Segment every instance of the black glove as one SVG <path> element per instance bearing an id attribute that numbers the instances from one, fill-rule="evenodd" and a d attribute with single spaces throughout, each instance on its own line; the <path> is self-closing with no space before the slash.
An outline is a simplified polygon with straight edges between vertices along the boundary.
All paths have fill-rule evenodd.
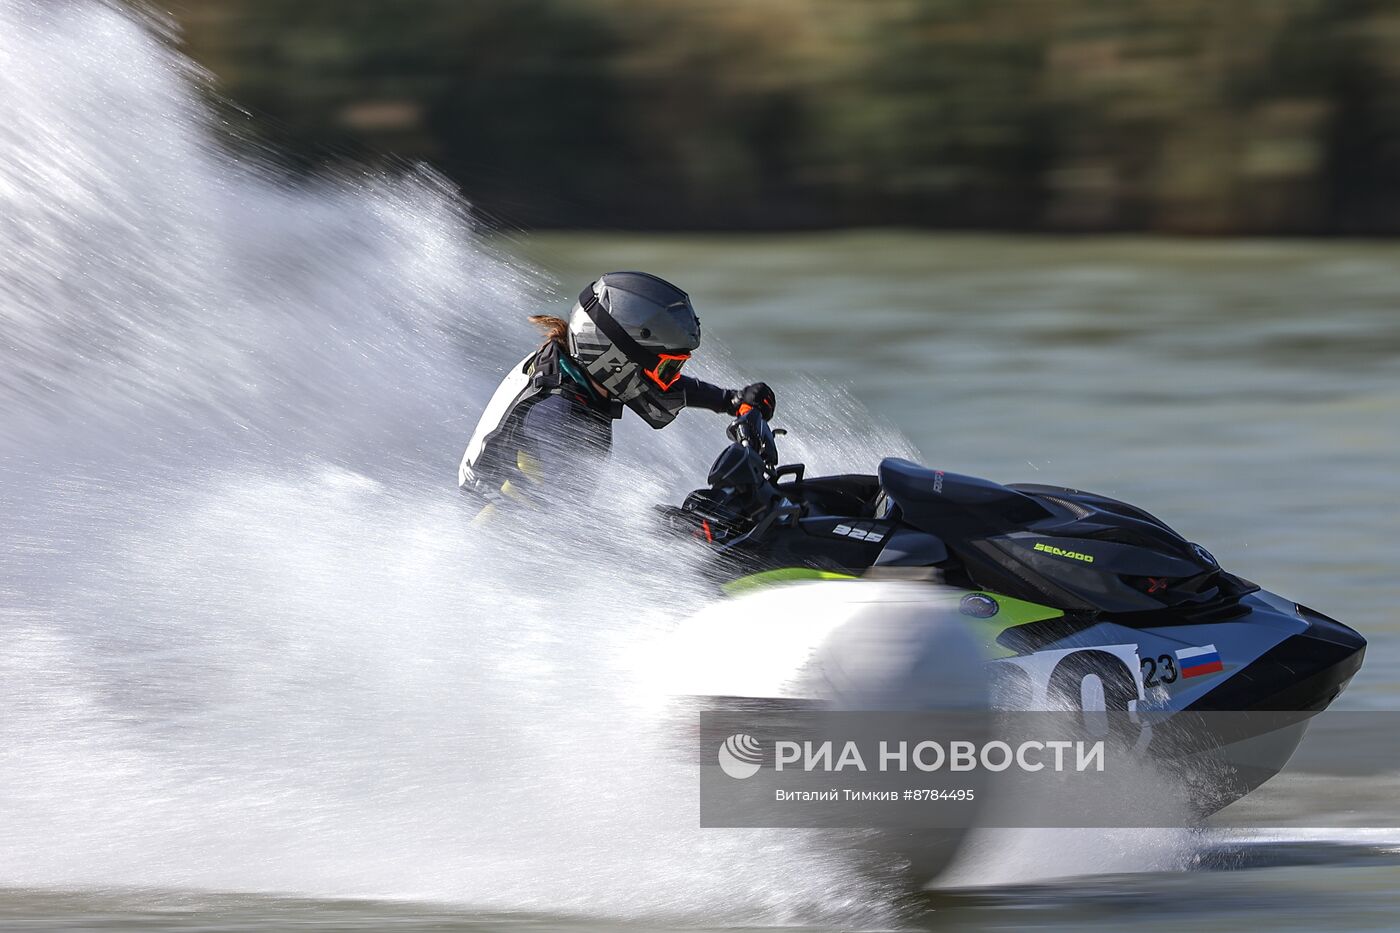
<path id="1" fill-rule="evenodd" d="M 775 410 L 775 397 L 773 391 L 766 383 L 759 382 L 751 384 L 741 390 L 733 391 L 731 399 L 731 413 L 738 414 L 743 414 L 750 408 L 758 409 L 765 421 L 771 420 Z"/>

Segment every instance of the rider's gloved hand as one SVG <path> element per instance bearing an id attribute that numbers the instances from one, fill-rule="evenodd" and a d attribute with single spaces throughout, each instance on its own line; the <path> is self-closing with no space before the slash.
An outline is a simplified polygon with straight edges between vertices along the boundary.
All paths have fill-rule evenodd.
<path id="1" fill-rule="evenodd" d="M 745 414 L 750 408 L 758 409 L 765 421 L 771 420 L 775 410 L 775 397 L 773 391 L 766 383 L 759 382 L 748 385 L 744 389 L 735 391 L 732 395 L 732 412 L 736 414 Z"/>

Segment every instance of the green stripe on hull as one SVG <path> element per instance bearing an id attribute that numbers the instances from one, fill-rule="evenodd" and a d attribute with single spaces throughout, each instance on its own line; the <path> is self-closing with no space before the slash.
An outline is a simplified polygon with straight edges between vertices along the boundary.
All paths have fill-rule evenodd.
<path id="1" fill-rule="evenodd" d="M 983 647 L 992 659 L 1016 656 L 1016 652 L 1000 644 L 997 640 L 1001 634 L 1012 628 L 1031 623 L 1061 617 L 1063 612 L 1057 609 L 986 591 L 972 591 L 965 595 L 982 595 L 996 602 L 999 608 L 995 615 L 985 620 L 967 617 L 968 624 L 975 636 L 983 642 Z"/>
<path id="2" fill-rule="evenodd" d="M 857 578 L 853 575 L 802 567 L 784 568 L 752 574 L 723 585 L 722 590 L 727 595 L 735 595 L 766 586 L 790 582 L 816 580 L 852 580 Z"/>
<path id="3" fill-rule="evenodd" d="M 970 595 L 983 596 L 997 603 L 998 611 L 989 619 L 979 619 L 963 614 L 963 618 L 990 658 L 994 659 L 1017 656 L 1016 652 L 1000 644 L 997 639 L 1009 629 L 1035 622 L 1062 617 L 1064 612 L 1054 608 L 986 591 L 963 591 L 958 594 L 959 601 Z M 770 570 L 745 576 L 724 585 L 722 589 L 726 595 L 733 596 L 769 586 L 793 582 L 819 580 L 855 580 L 859 578 L 854 575 L 803 567 Z"/>

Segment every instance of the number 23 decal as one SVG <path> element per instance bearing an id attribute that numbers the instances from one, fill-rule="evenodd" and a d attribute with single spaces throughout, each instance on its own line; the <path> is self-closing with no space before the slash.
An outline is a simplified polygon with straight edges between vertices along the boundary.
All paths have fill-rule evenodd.
<path id="1" fill-rule="evenodd" d="M 1141 660 L 1144 687 L 1150 688 L 1163 684 L 1169 684 L 1177 682 L 1179 675 L 1174 656 L 1170 654 L 1162 654 L 1156 658 L 1146 657 Z"/>

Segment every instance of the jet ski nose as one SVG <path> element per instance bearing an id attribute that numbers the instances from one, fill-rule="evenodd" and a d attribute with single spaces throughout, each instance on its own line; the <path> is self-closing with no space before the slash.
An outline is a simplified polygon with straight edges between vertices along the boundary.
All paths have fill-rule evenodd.
<path id="1" fill-rule="evenodd" d="M 1346 668 L 1346 682 L 1360 669 L 1368 641 L 1358 632 L 1346 625 L 1305 606 L 1297 605 L 1297 613 L 1310 624 L 1304 635 L 1341 657 L 1339 662 Z M 1337 695 L 1346 684 L 1345 680 L 1338 686 Z"/>
<path id="2" fill-rule="evenodd" d="M 1309 623 L 1305 636 L 1347 650 L 1353 653 L 1364 651 L 1367 646 L 1367 641 L 1361 634 L 1348 626 L 1305 606 L 1298 604 L 1296 610 L 1299 616 Z"/>
<path id="3" fill-rule="evenodd" d="M 1286 613 L 1294 625 L 1300 619 L 1306 627 L 1287 637 L 1239 670 L 1219 687 L 1195 701 L 1186 709 L 1198 711 L 1277 711 L 1316 712 L 1327 708 L 1342 692 L 1361 666 L 1367 644 L 1365 638 L 1349 627 L 1308 607 L 1294 604 L 1287 613 L 1288 603 L 1280 601 L 1265 608 L 1263 604 L 1255 605 L 1255 613 Z"/>
<path id="4" fill-rule="evenodd" d="M 1305 674 L 1287 693 L 1287 706 L 1275 707 L 1305 710 L 1322 710 L 1331 704 L 1343 691 L 1361 666 L 1367 645 L 1366 639 L 1351 627 L 1298 603 L 1295 607 L 1296 614 L 1308 624 L 1307 629 L 1297 638 L 1299 653 L 1307 659 L 1300 672 Z M 1276 703 L 1285 698 L 1281 696 L 1275 698 Z"/>

